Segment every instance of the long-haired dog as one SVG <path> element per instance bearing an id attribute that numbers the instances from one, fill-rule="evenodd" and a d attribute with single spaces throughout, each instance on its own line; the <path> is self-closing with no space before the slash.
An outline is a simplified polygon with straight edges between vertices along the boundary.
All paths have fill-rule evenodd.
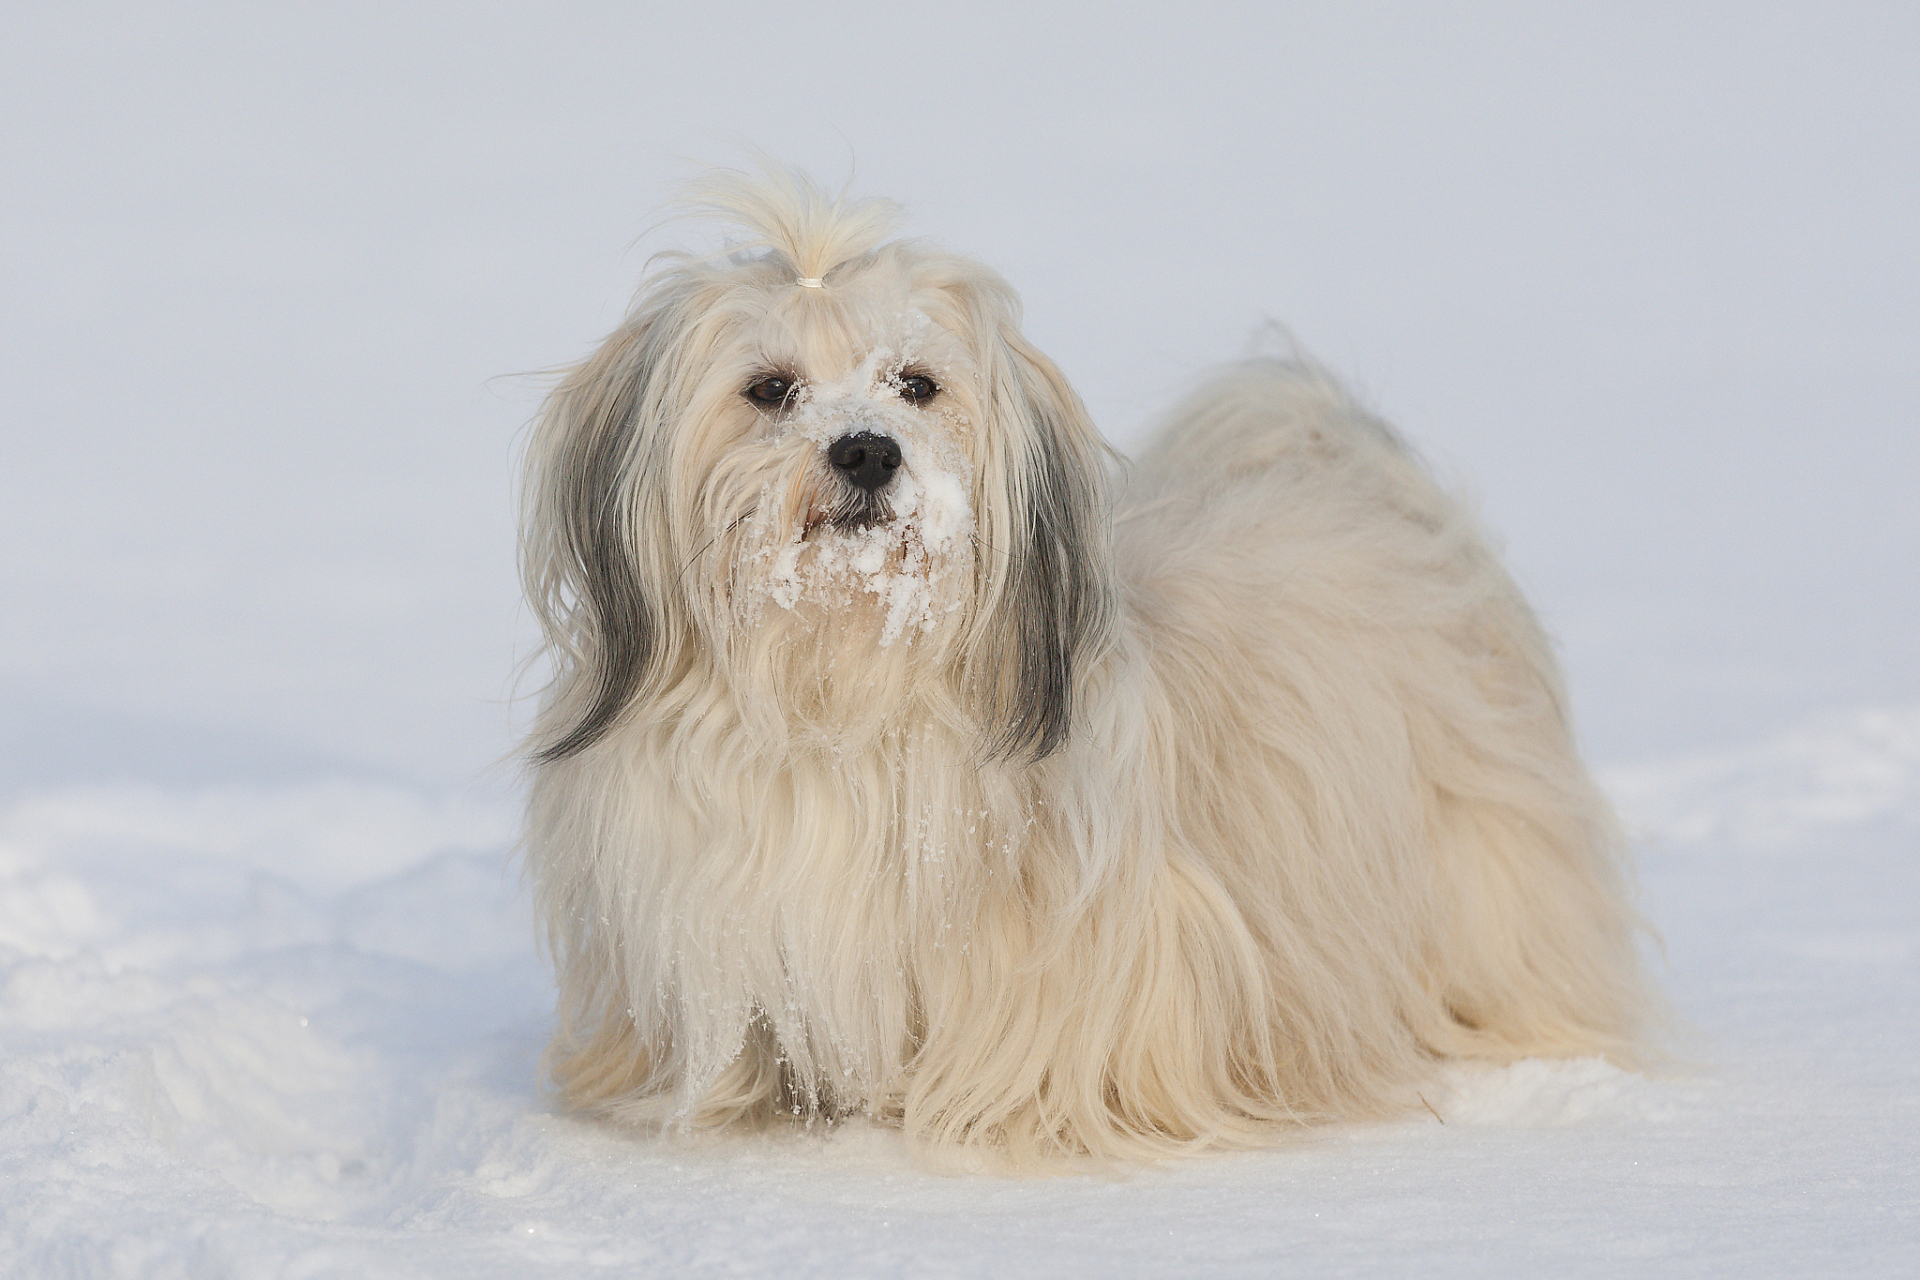
<path id="1" fill-rule="evenodd" d="M 1549 642 L 1469 515 L 1382 424 L 1309 365 L 1261 359 L 1230 366 L 1184 402 L 1131 469 L 1118 468 L 1062 374 L 1019 333 L 1016 295 L 984 266 L 891 234 L 892 205 L 830 198 L 802 176 L 712 176 L 699 203 L 745 232 L 724 256 L 672 255 L 649 275 L 626 322 L 552 391 L 529 450 L 524 541 L 526 582 L 557 668 L 533 735 L 528 853 L 561 991 L 549 1069 L 568 1104 L 621 1120 L 680 1126 L 869 1114 L 939 1148 L 971 1147 L 1024 1163 L 1075 1153 L 1134 1158 L 1271 1137 L 1279 1124 L 1404 1109 L 1439 1060 L 1599 1054 L 1631 1059 L 1647 1005 L 1613 819 L 1576 756 Z"/>

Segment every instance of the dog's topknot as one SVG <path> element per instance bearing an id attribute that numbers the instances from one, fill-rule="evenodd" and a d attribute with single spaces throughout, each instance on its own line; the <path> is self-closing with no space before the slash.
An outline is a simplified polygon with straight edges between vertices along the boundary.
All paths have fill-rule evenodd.
<path id="1" fill-rule="evenodd" d="M 685 216 L 707 218 L 738 230 L 726 249 L 731 256 L 764 252 L 792 271 L 797 280 L 822 281 L 838 267 L 867 258 L 893 235 L 904 217 L 897 203 L 883 198 L 853 199 L 845 189 L 832 194 L 802 171 L 766 161 L 754 172 L 714 168 L 688 184 L 680 210 Z"/>

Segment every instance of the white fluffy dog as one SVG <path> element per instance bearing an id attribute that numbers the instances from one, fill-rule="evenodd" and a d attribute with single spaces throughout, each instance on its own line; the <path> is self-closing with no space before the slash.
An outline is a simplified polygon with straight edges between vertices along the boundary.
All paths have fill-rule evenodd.
<path id="1" fill-rule="evenodd" d="M 617 1119 L 680 1126 L 866 1114 L 898 1124 L 935 1150 L 963 1145 L 1026 1164 L 1075 1153 L 1134 1158 L 1272 1137 L 1282 1124 L 1404 1109 L 1440 1059 L 1633 1053 L 1647 1007 L 1613 819 L 1576 756 L 1549 643 L 1473 521 L 1393 435 L 1312 366 L 1260 359 L 1228 367 L 1177 409 L 1138 463 L 1118 469 L 1072 389 L 1019 332 L 1017 297 L 991 270 L 891 233 L 892 205 L 831 199 L 803 177 L 715 175 L 699 200 L 749 237 L 723 257 L 672 256 L 649 276 L 626 323 L 553 391 L 530 447 L 525 574 L 557 668 L 533 737 L 528 850 L 561 991 L 549 1068 L 568 1103 Z"/>

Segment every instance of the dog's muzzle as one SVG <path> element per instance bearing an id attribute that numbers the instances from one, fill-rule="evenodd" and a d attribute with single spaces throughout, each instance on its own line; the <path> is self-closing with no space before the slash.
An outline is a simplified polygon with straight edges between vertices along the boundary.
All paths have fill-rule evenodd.
<path id="1" fill-rule="evenodd" d="M 827 446 L 828 461 L 851 486 L 870 497 L 891 483 L 902 462 L 900 445 L 891 437 L 878 433 L 862 431 L 842 436 Z"/>

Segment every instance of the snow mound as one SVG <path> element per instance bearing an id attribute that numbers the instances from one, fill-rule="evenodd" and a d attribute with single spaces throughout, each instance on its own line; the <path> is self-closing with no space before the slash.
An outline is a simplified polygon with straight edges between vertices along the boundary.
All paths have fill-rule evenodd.
<path id="1" fill-rule="evenodd" d="M 411 1195 L 437 1193 L 475 1163 L 467 1144 L 540 1112 L 534 1060 L 550 1001 L 525 905 L 506 853 L 514 815 L 503 805 L 364 783 L 322 781 L 300 786 L 171 791 L 153 787 L 83 787 L 27 797 L 0 812 L 0 1187 L 0 1216 L 13 1230 L 0 1240 L 0 1275 L 228 1274 L 217 1241 L 242 1229 L 240 1254 L 255 1256 L 265 1223 L 378 1223 Z"/>
<path id="2" fill-rule="evenodd" d="M 134 784 L 80 786 L 27 796 L 0 810 L 0 872 L 41 858 L 103 855 L 161 860 L 178 856 L 222 861 L 281 874 L 315 890 L 336 890 L 401 869 L 444 847 L 493 848 L 513 839 L 519 817 L 504 801 L 483 802 L 463 795 L 428 796 L 400 786 L 317 779 L 287 786 L 237 785 L 189 790 Z"/>
<path id="3" fill-rule="evenodd" d="M 1605 1120 L 1658 1119 L 1675 1113 L 1674 1091 L 1665 1083 L 1619 1068 L 1597 1058 L 1562 1060 L 1529 1059 L 1499 1067 L 1456 1065 L 1443 1072 L 1443 1095 L 1428 1100 L 1439 1119 L 1448 1124 L 1501 1127 L 1558 1127 Z"/>
<path id="4" fill-rule="evenodd" d="M 1675 846 L 1730 841 L 1750 848 L 1775 849 L 1805 841 L 1825 831 L 1879 822 L 1920 829 L 1920 706 L 1865 710 L 1821 719 L 1745 748 L 1696 755 L 1646 766 L 1605 770 L 1600 778 L 1638 835 Z"/>
<path id="5" fill-rule="evenodd" d="M 259 947 L 346 939 L 394 954 L 432 954 L 435 964 L 455 966 L 476 947 L 474 931 L 444 909 L 447 880 L 502 875 L 499 852 L 511 840 L 516 818 L 509 806 L 456 795 L 430 797 L 395 786 L 328 780 L 292 786 L 241 786 L 185 791 L 138 785 L 76 787 L 22 798 L 0 810 L 0 946 L 32 956 L 98 955 L 116 967 L 239 957 Z"/>

